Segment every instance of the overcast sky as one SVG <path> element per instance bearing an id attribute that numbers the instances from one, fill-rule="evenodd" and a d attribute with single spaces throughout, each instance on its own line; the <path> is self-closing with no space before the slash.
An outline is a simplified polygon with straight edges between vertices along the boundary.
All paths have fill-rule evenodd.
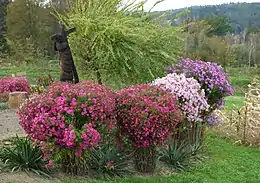
<path id="1" fill-rule="evenodd" d="M 260 2 L 260 0 L 165 0 L 165 1 L 157 5 L 153 10 L 154 11 L 158 11 L 165 10 L 182 8 L 197 5 L 213 5 L 226 3 L 233 2 L 248 2 L 246 3 L 255 2 Z M 147 10 L 150 9 L 157 0 L 148 0 L 145 7 Z"/>

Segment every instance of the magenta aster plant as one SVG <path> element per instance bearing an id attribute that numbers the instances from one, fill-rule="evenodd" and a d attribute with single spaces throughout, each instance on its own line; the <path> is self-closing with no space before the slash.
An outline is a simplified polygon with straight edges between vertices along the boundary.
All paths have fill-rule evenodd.
<path id="1" fill-rule="evenodd" d="M 203 115 L 208 111 L 209 107 L 208 103 L 207 102 L 205 94 L 204 89 L 201 89 L 201 87 L 197 80 L 193 78 L 186 78 L 184 74 L 180 74 L 172 73 L 173 74 L 169 74 L 165 77 L 156 79 L 152 84 L 161 88 L 169 92 L 175 96 L 178 97 L 179 105 L 180 108 L 187 120 L 191 122 L 202 122 L 203 120 Z"/>
<path id="2" fill-rule="evenodd" d="M 192 77 L 197 80 L 205 91 L 207 97 L 208 103 L 210 106 L 212 111 L 217 108 L 223 107 L 224 105 L 224 97 L 233 95 L 234 90 L 233 89 L 230 84 L 227 74 L 222 70 L 221 66 L 217 65 L 216 63 L 210 62 L 205 62 L 200 60 L 182 59 L 177 64 L 173 64 L 172 66 L 168 68 L 167 73 L 175 73 L 179 74 L 182 73 L 187 77 Z"/>
<path id="3" fill-rule="evenodd" d="M 0 93 L 4 93 L 17 92 L 29 92 L 30 86 L 29 82 L 27 81 L 25 77 L 2 77 L 4 78 L 0 78 Z"/>
<path id="4" fill-rule="evenodd" d="M 18 113 L 21 125 L 25 131 L 33 140 L 42 144 L 42 149 L 45 154 L 45 157 L 52 157 L 52 152 L 63 150 L 68 150 L 69 152 L 73 152 L 76 157 L 80 157 L 85 150 L 90 150 L 96 146 L 101 139 L 101 131 L 110 130 L 116 125 L 115 108 L 115 95 L 110 89 L 103 85 L 99 85 L 91 82 L 83 82 L 78 84 L 58 83 L 52 84 L 43 94 L 36 94 L 24 102 L 23 106 L 19 109 Z"/>
<path id="5" fill-rule="evenodd" d="M 148 85 L 137 85 L 121 90 L 118 94 L 117 105 L 118 103 L 118 124 L 120 128 L 121 135 L 128 137 L 134 148 L 147 148 L 152 147 L 163 144 L 168 137 L 173 134 L 177 125 L 181 123 L 182 119 L 176 100 L 172 95 L 162 89 L 154 86 Z"/>

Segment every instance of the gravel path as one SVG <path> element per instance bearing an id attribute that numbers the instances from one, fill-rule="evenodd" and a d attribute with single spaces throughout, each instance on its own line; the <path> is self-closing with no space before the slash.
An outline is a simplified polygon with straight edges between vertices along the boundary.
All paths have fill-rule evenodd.
<path id="1" fill-rule="evenodd" d="M 23 129 L 20 127 L 17 115 L 16 114 L 16 110 L 0 110 L 0 141 L 6 139 L 10 138 L 11 137 L 15 137 L 17 133 L 18 136 L 23 136 L 24 134 Z"/>
<path id="2" fill-rule="evenodd" d="M 16 114 L 16 110 L 0 110 L 0 141 L 5 140 L 9 138 L 17 136 L 16 135 L 16 133 L 19 137 L 25 135 L 22 128 L 20 127 L 18 117 Z M 15 182 L 24 183 L 53 183 L 53 181 L 51 180 L 46 179 L 42 177 L 37 176 L 33 174 L 29 175 L 23 172 L 9 173 L 1 167 L 0 168 L 0 183 L 6 183 Z"/>

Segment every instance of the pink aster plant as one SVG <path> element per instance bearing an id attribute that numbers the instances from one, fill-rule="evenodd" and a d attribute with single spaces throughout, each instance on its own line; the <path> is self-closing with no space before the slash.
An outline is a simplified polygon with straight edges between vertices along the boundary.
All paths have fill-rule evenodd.
<path id="1" fill-rule="evenodd" d="M 117 117 L 118 115 L 118 123 L 123 136 L 127 136 L 130 140 L 134 148 L 149 148 L 149 147 L 163 144 L 169 136 L 173 134 L 176 127 L 181 123 L 182 119 L 177 103 L 176 99 L 162 89 L 158 88 L 154 86 L 144 84 L 142 85 L 137 85 L 121 90 L 118 94 L 117 102 L 118 106 Z"/>
<path id="2" fill-rule="evenodd" d="M 1 78 L 0 79 L 0 93 L 4 93 L 17 92 L 29 92 L 30 85 L 26 78 L 24 77 L 3 77 Z"/>
<path id="3" fill-rule="evenodd" d="M 156 147 L 164 144 L 168 138 L 171 138 L 175 134 L 177 127 L 182 121 L 182 117 L 175 98 L 169 93 L 158 87 L 146 84 L 141 85 L 137 85 L 121 90 L 118 94 L 117 102 L 118 106 L 117 108 L 118 124 L 121 137 L 127 137 L 135 151 L 135 167 L 139 172 L 148 173 L 152 173 L 156 167 Z"/>
<path id="4" fill-rule="evenodd" d="M 43 94 L 36 94 L 24 102 L 18 112 L 20 124 L 31 139 L 40 144 L 44 153 L 45 158 L 49 158 L 51 161 L 50 165 L 55 158 L 54 154 L 58 152 L 66 150 L 79 158 L 81 157 L 84 151 L 93 149 L 100 142 L 102 134 L 101 134 L 100 130 L 111 130 L 114 126 L 116 122 L 115 111 L 115 95 L 112 90 L 103 85 L 96 84 L 88 81 L 76 84 L 62 83 L 53 83 Z"/>
<path id="5" fill-rule="evenodd" d="M 179 105 L 179 107 L 184 115 L 187 119 L 188 121 L 193 122 L 202 122 L 203 120 L 203 116 L 208 110 L 210 106 L 208 105 L 206 96 L 205 95 L 204 89 L 201 89 L 201 85 L 198 82 L 198 81 L 193 78 L 187 78 L 184 74 L 180 74 L 172 73 L 173 74 L 169 74 L 165 77 L 156 79 L 152 84 L 161 88 L 169 92 L 174 96 L 178 97 Z"/>

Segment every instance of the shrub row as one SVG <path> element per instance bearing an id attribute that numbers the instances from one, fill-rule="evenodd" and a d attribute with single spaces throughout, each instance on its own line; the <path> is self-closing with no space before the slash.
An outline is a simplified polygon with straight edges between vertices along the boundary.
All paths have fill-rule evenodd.
<path id="1" fill-rule="evenodd" d="M 23 105 L 18 112 L 21 125 L 32 140 L 40 146 L 44 154 L 44 158 L 49 160 L 48 167 L 60 164 L 62 169 L 68 173 L 79 174 L 86 171 L 90 167 L 85 167 L 85 160 L 99 148 L 100 144 L 104 144 L 107 137 L 111 138 L 115 145 L 120 146 L 122 150 L 134 150 L 135 154 L 135 168 L 141 172 L 154 172 L 156 165 L 155 160 L 157 152 L 157 148 L 165 145 L 168 140 L 174 140 L 177 133 L 182 124 L 205 124 L 205 121 L 214 119 L 211 115 L 212 111 L 221 107 L 225 96 L 229 95 L 233 92 L 226 75 L 219 66 L 213 63 L 201 62 L 203 61 L 181 60 L 180 62 L 172 66 L 168 70 L 169 74 L 162 78 L 159 78 L 150 84 L 134 85 L 116 92 L 103 85 L 96 84 L 89 81 L 73 85 L 68 83 L 54 83 L 50 86 L 41 94 L 32 95 Z M 105 167 L 114 167 L 112 161 L 105 162 Z"/>

